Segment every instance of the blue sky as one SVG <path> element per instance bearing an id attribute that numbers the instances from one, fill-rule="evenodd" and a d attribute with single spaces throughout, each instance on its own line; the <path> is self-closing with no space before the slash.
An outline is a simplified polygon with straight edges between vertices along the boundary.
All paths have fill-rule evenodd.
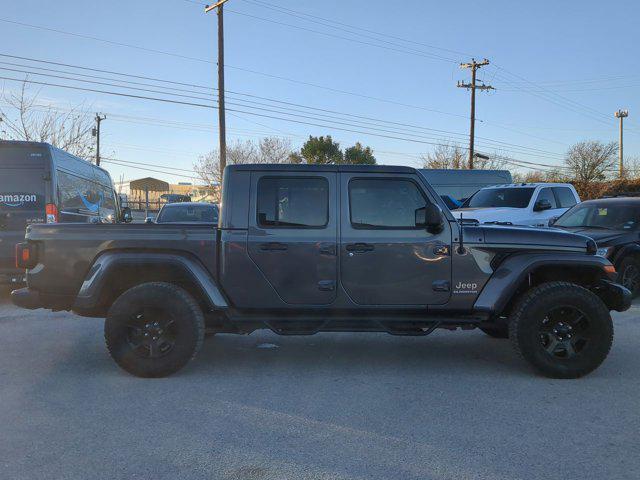
<path id="1" fill-rule="evenodd" d="M 568 146 L 583 139 L 617 140 L 618 128 L 613 112 L 619 108 L 630 109 L 625 136 L 625 156 L 637 156 L 640 145 L 640 65 L 633 51 L 640 8 L 634 1 L 605 2 L 597 1 L 479 2 L 462 0 L 455 2 L 352 0 L 347 1 L 229 0 L 225 8 L 226 83 L 228 108 L 245 112 L 228 112 L 228 142 L 272 135 L 289 137 L 297 148 L 308 135 L 330 134 L 345 147 L 359 141 L 372 147 L 380 163 L 419 165 L 419 154 L 432 150 L 433 144 L 454 141 L 467 145 L 469 94 L 455 83 L 469 78 L 469 72 L 459 68 L 459 62 L 488 57 L 492 63 L 480 71 L 479 78 L 494 86 L 497 91 L 477 93 L 477 151 L 490 153 L 498 150 L 527 165 L 558 165 Z M 133 48 L 0 21 L 1 53 L 200 85 L 215 87 L 216 19 L 214 14 L 204 15 L 202 6 L 189 0 L 83 1 L 46 2 L 26 0 L 4 3 L 0 18 L 137 46 Z M 66 107 L 79 105 L 108 114 L 103 126 L 103 153 L 110 157 L 180 169 L 186 177 L 198 156 L 217 146 L 217 110 L 55 88 L 33 86 L 32 92 L 40 88 L 40 102 Z M 306 116 L 331 115 L 325 127 L 298 124 L 257 115 L 284 116 L 260 108 L 305 115 L 296 107 L 238 95 L 246 94 L 392 122 L 386 124 L 344 116 L 343 123 L 359 122 L 357 127 L 336 124 L 337 115 L 310 110 Z M 150 175 L 176 181 L 188 178 L 105 163 L 114 178 L 132 179 Z M 102 87 L 30 75 L 31 79 L 95 88 Z M 3 77 L 24 78 L 22 73 L 0 70 Z M 156 94 L 104 87 L 113 91 L 160 96 Z M 29 62 L 3 57 L 0 61 L 36 65 Z M 16 82 L 3 81 L 5 91 L 16 88 Z M 318 122 L 295 116 L 297 121 Z M 271 105 L 248 104 L 247 100 Z"/>

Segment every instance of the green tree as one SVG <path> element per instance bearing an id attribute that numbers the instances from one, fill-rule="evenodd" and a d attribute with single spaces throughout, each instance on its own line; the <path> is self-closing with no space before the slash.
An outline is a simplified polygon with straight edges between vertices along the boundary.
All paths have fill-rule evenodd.
<path id="1" fill-rule="evenodd" d="M 338 164 L 342 163 L 343 155 L 338 142 L 333 142 L 331 135 L 316 137 L 310 136 L 301 149 L 300 154 L 308 164 Z"/>
<path id="2" fill-rule="evenodd" d="M 360 142 L 356 142 L 354 146 L 347 148 L 344 153 L 344 164 L 369 165 L 375 165 L 377 162 L 372 150 L 370 147 L 363 147 Z"/>

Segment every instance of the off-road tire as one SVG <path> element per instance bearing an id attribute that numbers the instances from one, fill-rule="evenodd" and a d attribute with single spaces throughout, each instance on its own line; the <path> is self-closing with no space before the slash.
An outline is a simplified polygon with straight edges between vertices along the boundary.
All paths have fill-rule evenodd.
<path id="1" fill-rule="evenodd" d="M 126 291 L 118 297 L 109 310 L 104 327 L 105 342 L 110 355 L 122 369 L 135 376 L 149 378 L 166 377 L 180 370 L 197 354 L 203 342 L 205 326 L 202 310 L 192 296 L 183 289 L 173 284 L 161 282 L 151 282 L 138 285 Z M 160 318 L 167 324 L 164 336 L 170 328 L 173 341 L 165 353 L 160 352 L 161 356 L 152 358 L 146 353 L 153 351 L 145 346 L 134 347 L 131 336 L 141 337 L 139 325 L 143 328 L 147 321 L 152 322 L 152 318 L 144 319 L 140 312 L 155 312 L 146 316 Z M 139 317 L 143 319 L 140 325 Z M 130 327 L 133 322 L 135 327 Z M 156 338 L 164 338 L 160 335 Z"/>
<path id="2" fill-rule="evenodd" d="M 541 284 L 524 293 L 517 303 L 510 318 L 509 329 L 509 337 L 516 352 L 537 371 L 546 377 L 568 379 L 581 377 L 596 369 L 608 355 L 613 341 L 613 326 L 610 314 L 604 303 L 592 292 L 576 284 L 558 281 Z M 569 358 L 559 358 L 546 350 L 541 338 L 545 338 L 541 331 L 544 321 L 549 322 L 549 312 L 565 307 L 578 310 L 584 320 L 589 326 L 589 340 L 584 343 L 581 351 Z"/>
<path id="3" fill-rule="evenodd" d="M 640 280 L 634 286 L 626 285 L 625 276 L 628 272 L 626 272 L 630 269 L 635 269 L 635 272 L 640 272 L 640 262 L 637 257 L 629 256 L 624 258 L 620 263 L 617 268 L 618 274 L 617 282 L 623 285 L 628 288 L 631 292 L 633 297 L 637 297 L 640 293 Z"/>

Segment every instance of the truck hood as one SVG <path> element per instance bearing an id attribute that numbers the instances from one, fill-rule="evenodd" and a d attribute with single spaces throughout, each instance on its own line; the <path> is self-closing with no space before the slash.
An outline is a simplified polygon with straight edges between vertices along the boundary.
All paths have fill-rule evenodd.
<path id="1" fill-rule="evenodd" d="M 573 233 L 558 229 L 546 228 L 539 228 L 520 226 L 482 225 L 475 226 L 464 225 L 464 242 L 483 243 L 489 247 L 501 248 L 513 250 L 550 250 L 577 251 L 586 252 L 588 242 L 594 242 L 587 236 Z"/>
<path id="2" fill-rule="evenodd" d="M 463 219 L 476 219 L 479 223 L 494 222 L 508 222 L 515 223 L 514 221 L 527 210 L 522 208 L 500 207 L 498 208 L 461 208 L 457 209 L 452 213 L 458 220 L 461 215 Z"/>
<path id="3" fill-rule="evenodd" d="M 553 228 L 568 232 L 575 233 L 587 236 L 595 240 L 599 247 L 606 247 L 619 245 L 638 241 L 640 238 L 637 231 L 621 230 L 613 230 L 579 227 L 551 227 Z"/>

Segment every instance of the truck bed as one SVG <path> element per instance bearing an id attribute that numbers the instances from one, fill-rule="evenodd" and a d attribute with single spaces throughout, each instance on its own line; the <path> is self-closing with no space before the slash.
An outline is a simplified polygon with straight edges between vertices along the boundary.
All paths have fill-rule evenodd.
<path id="1" fill-rule="evenodd" d="M 28 226 L 26 236 L 26 240 L 37 245 L 38 265 L 30 271 L 27 279 L 29 287 L 34 289 L 45 295 L 66 296 L 76 296 L 84 279 L 98 256 L 114 250 L 132 252 L 139 250 L 147 253 L 155 251 L 162 252 L 174 252 L 194 256 L 215 277 L 216 271 L 217 228 L 208 225 L 136 224 L 40 224 Z"/>

